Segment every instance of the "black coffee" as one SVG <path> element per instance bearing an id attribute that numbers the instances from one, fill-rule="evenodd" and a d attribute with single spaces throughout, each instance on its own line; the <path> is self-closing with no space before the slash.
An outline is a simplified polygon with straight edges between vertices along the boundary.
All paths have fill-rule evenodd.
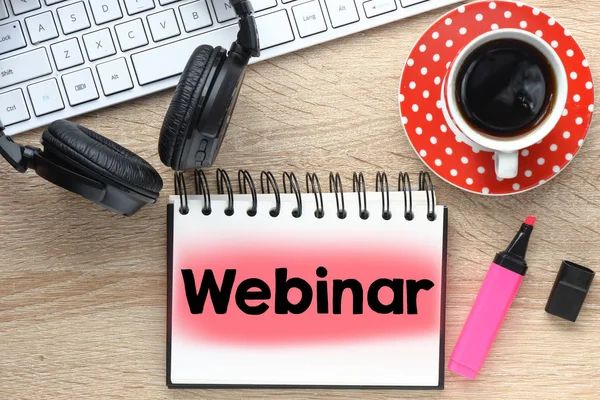
<path id="1" fill-rule="evenodd" d="M 511 39 L 501 39 L 484 44 L 473 52 L 465 61 L 458 74 L 456 92 L 458 102 L 466 120 L 476 129 L 497 137 L 511 137 L 530 131 L 542 121 L 551 107 L 555 90 L 555 85 L 551 67 L 545 57 L 534 47 L 522 41 Z"/>

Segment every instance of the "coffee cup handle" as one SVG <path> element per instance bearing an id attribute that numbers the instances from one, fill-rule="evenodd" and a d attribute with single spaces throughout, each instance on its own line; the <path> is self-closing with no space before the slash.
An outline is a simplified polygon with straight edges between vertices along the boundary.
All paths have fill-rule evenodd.
<path id="1" fill-rule="evenodd" d="M 496 174 L 498 178 L 507 179 L 512 179 L 516 177 L 518 173 L 518 150 L 513 152 L 495 152 L 495 168 Z"/>

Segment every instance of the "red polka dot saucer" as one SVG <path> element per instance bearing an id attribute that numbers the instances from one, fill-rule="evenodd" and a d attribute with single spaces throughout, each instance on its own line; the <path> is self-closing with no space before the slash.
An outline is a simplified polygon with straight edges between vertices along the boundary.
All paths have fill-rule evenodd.
<path id="1" fill-rule="evenodd" d="M 399 103 L 404 129 L 413 147 L 425 164 L 444 180 L 462 189 L 475 193 L 490 195 L 505 195 L 523 192 L 544 184 L 563 170 L 578 152 L 583 143 L 591 122 L 594 105 L 594 95 L 591 71 L 583 52 L 568 30 L 552 17 L 536 8 L 519 2 L 505 1 L 479 1 L 458 7 L 440 18 L 423 34 L 411 51 L 401 77 Z M 471 145 L 469 141 L 454 134 L 448 127 L 442 111 L 441 85 L 451 63 L 463 47 L 475 38 L 487 32 L 504 28 L 522 29 L 536 34 L 552 46 L 562 61 L 569 77 L 568 99 L 560 121 L 551 133 L 541 141 L 519 152 L 519 175 L 513 179 L 498 179 L 495 172 L 493 153 Z"/>

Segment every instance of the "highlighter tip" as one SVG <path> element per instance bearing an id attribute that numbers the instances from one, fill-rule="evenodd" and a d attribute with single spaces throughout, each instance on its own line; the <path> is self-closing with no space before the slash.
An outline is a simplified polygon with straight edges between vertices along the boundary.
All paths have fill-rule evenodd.
<path id="1" fill-rule="evenodd" d="M 534 225 L 536 221 L 536 217 L 532 216 L 528 216 L 525 221 L 524 223 L 527 225 L 531 226 L 535 226 Z"/>

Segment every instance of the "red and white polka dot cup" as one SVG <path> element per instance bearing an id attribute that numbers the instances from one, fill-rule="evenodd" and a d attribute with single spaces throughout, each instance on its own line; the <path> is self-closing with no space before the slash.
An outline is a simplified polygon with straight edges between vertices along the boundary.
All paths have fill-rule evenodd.
<path id="1" fill-rule="evenodd" d="M 413 149 L 426 166 L 441 179 L 463 190 L 473 193 L 493 196 L 510 195 L 532 190 L 548 183 L 569 165 L 583 146 L 592 120 L 594 108 L 594 84 L 588 61 L 583 51 L 567 27 L 544 11 L 518 1 L 495 0 L 491 1 L 474 1 L 460 6 L 441 16 L 419 38 L 410 52 L 402 72 L 399 88 L 399 108 L 403 129 Z M 466 137 L 457 135 L 449 128 L 442 111 L 441 90 L 442 81 L 458 52 L 479 36 L 499 29 L 518 29 L 535 35 L 551 46 L 558 55 L 567 73 L 569 80 L 567 102 L 562 112 L 562 117 L 551 133 L 542 140 L 520 151 L 518 159 L 519 174 L 514 179 L 504 179 L 497 176 L 495 169 L 495 153 L 486 150 Z"/>
<path id="2" fill-rule="evenodd" d="M 469 140 L 481 150 L 495 152 L 495 171 L 498 178 L 505 179 L 513 179 L 518 175 L 519 151 L 533 145 L 542 140 L 553 131 L 561 118 L 567 101 L 568 89 L 568 80 L 564 65 L 554 50 L 548 43 L 532 33 L 517 29 L 498 29 L 483 34 L 474 39 L 461 50 L 449 67 L 441 88 L 442 111 L 447 124 L 451 131 L 463 140 Z M 467 122 L 461 113 L 457 99 L 456 87 L 461 85 L 458 81 L 459 72 L 470 55 L 481 46 L 493 41 L 505 39 L 518 40 L 536 48 L 547 61 L 553 74 L 554 90 L 552 103 L 542 121 L 529 131 L 510 138 L 502 138 L 488 134 L 481 130 L 477 129 Z"/>

